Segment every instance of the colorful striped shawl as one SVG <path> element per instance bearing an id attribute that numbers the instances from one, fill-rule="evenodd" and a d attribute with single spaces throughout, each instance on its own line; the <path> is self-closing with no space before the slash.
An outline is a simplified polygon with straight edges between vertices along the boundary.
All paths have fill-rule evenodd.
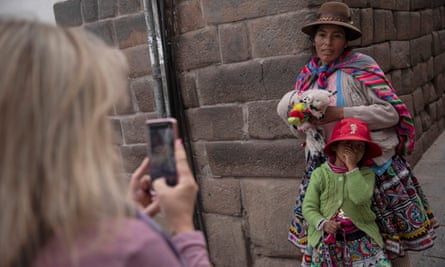
<path id="1" fill-rule="evenodd" d="M 310 88 L 313 83 L 317 82 L 319 88 L 327 88 L 327 78 L 333 73 L 338 70 L 342 71 L 349 74 L 373 91 L 378 97 L 392 104 L 399 114 L 399 123 L 395 126 L 398 133 L 399 140 L 399 144 L 396 151 L 403 156 L 411 153 L 414 147 L 415 137 L 415 131 L 412 118 L 406 105 L 400 100 L 390 82 L 386 77 L 384 73 L 375 61 L 369 56 L 363 54 L 347 51 L 334 62 L 329 65 L 325 65 L 319 66 L 319 57 L 313 57 L 309 63 L 307 63 L 298 76 L 295 87 L 299 94 L 304 91 Z"/>

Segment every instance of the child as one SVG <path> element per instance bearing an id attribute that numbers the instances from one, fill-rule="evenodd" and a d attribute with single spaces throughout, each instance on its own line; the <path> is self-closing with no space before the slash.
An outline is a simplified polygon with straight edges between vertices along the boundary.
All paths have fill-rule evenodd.
<path id="1" fill-rule="evenodd" d="M 313 172 L 303 204 L 303 215 L 309 226 L 308 231 L 308 244 L 301 266 L 391 266 L 383 251 L 383 240 L 375 221 L 376 217 L 371 208 L 375 179 L 375 174 L 371 168 L 364 166 L 367 160 L 378 156 L 382 153 L 380 147 L 375 143 L 371 141 L 370 132 L 366 123 L 358 119 L 346 118 L 338 122 L 335 126 L 330 139 L 323 149 L 328 157 L 328 161 L 320 166 Z"/>

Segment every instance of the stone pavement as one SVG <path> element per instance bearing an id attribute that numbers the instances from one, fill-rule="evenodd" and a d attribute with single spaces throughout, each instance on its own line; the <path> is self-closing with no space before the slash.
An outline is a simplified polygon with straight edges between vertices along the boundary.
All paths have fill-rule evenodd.
<path id="1" fill-rule="evenodd" d="M 414 169 L 414 173 L 419 180 L 419 182 L 423 188 L 431 206 L 434 214 L 440 226 L 436 230 L 437 237 L 433 247 L 423 252 L 410 252 L 412 267 L 441 267 L 445 266 L 445 131 L 437 138 L 433 144 L 423 155 L 421 159 L 416 165 Z"/>

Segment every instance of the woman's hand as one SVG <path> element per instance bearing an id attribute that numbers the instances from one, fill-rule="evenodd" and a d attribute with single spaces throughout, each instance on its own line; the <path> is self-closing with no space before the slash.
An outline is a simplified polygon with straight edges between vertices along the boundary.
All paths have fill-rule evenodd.
<path id="1" fill-rule="evenodd" d="M 338 121 L 342 119 L 343 119 L 344 115 L 343 108 L 341 107 L 332 106 L 328 106 L 324 114 L 323 118 L 319 119 L 316 119 L 314 118 L 310 120 L 311 123 L 317 126 L 319 125 L 323 125 L 334 121 Z"/>
<path id="2" fill-rule="evenodd" d="M 180 140 L 177 140 L 175 144 L 175 155 L 177 167 L 177 177 L 178 181 L 176 186 L 172 187 L 168 186 L 165 178 L 156 179 L 153 183 L 154 190 L 155 190 L 158 202 L 167 222 L 176 233 L 186 232 L 194 230 L 193 219 L 193 214 L 198 188 L 193 175 L 190 170 L 187 160 L 184 148 Z"/>
<path id="3" fill-rule="evenodd" d="M 151 195 L 151 181 L 150 177 L 146 174 L 149 167 L 149 159 L 145 158 L 143 161 L 133 174 L 130 181 L 129 190 L 128 195 L 131 200 L 135 202 L 144 213 L 152 217 L 160 211 L 160 207 L 158 202 L 156 198 Z"/>

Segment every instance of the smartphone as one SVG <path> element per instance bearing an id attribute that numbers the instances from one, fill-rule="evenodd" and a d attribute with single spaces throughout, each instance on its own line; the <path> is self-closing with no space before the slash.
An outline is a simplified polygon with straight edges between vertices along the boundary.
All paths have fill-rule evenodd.
<path id="1" fill-rule="evenodd" d="M 149 172 L 152 182 L 159 178 L 163 177 L 166 178 L 167 184 L 174 187 L 177 183 L 177 175 L 175 155 L 175 141 L 178 135 L 177 130 L 177 121 L 173 118 L 164 118 L 160 119 L 147 120 L 146 124 L 148 128 L 148 156 L 150 160 L 150 167 Z"/>

